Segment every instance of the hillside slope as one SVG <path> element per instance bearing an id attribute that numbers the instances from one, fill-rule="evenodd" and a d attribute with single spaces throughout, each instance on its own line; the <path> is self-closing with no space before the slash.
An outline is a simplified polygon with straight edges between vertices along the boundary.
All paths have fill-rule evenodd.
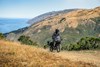
<path id="1" fill-rule="evenodd" d="M 28 21 L 29 24 L 31 24 L 42 21 L 46 19 L 57 15 L 58 14 L 62 14 L 70 12 L 75 10 L 79 10 L 77 9 L 65 9 L 67 10 L 56 11 L 48 12 L 38 16 Z"/>
<path id="2" fill-rule="evenodd" d="M 16 43 L 5 41 L 0 40 L 0 67 L 96 67 L 96 66 L 90 63 L 86 63 L 79 61 L 81 62 L 74 62 L 69 60 L 56 55 L 48 52 L 46 50 L 39 48 L 30 46 L 22 45 L 18 43 Z"/>
<path id="3" fill-rule="evenodd" d="M 63 40 L 62 44 L 65 45 L 66 45 L 77 42 L 80 38 L 85 37 L 100 37 L 100 7 L 96 7 L 98 8 L 90 9 L 82 9 L 76 10 L 66 13 L 60 13 L 56 15 L 49 18 L 47 18 L 37 23 L 33 24 L 24 31 L 25 32 L 17 33 L 18 34 L 11 32 L 12 33 L 8 35 L 7 38 L 11 40 L 15 40 L 15 41 L 22 35 L 29 36 L 31 39 L 32 40 L 39 43 L 40 44 L 46 44 L 47 41 L 52 39 L 51 38 L 51 37 L 54 31 L 54 30 L 58 28 L 60 30 L 62 38 L 63 38 Z"/>

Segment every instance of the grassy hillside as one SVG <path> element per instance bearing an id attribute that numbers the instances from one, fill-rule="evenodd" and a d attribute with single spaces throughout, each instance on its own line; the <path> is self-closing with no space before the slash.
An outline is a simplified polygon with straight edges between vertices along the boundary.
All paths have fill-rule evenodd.
<path id="1" fill-rule="evenodd" d="M 0 67 L 96 67 L 96 66 L 90 63 L 86 63 L 79 61 L 81 62 L 73 62 L 67 59 L 62 58 L 56 55 L 46 51 L 47 50 L 45 50 L 41 48 L 33 47 L 34 46 L 23 45 L 19 43 L 17 43 L 6 41 L 0 40 Z"/>
<path id="2" fill-rule="evenodd" d="M 47 41 L 52 39 L 51 38 L 51 37 L 54 31 L 54 30 L 58 28 L 60 31 L 61 35 L 63 39 L 62 43 L 64 46 L 69 44 L 74 43 L 80 40 L 81 38 L 86 37 L 100 37 L 100 7 L 96 7 L 98 8 L 90 9 L 82 9 L 76 10 L 66 13 L 60 13 L 56 15 L 49 18 L 47 18 L 37 23 L 33 24 L 24 31 L 20 33 L 14 34 L 12 31 L 10 35 L 10 32 L 9 35 L 6 37 L 11 40 L 16 40 L 14 41 L 18 40 L 18 38 L 22 35 L 29 36 L 32 41 L 37 42 L 42 45 L 46 44 Z"/>

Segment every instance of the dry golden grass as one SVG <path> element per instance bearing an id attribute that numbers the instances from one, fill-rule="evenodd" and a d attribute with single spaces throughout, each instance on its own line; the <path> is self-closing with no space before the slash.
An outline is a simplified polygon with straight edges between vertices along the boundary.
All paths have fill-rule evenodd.
<path id="1" fill-rule="evenodd" d="M 31 27 L 34 27 L 34 30 L 33 29 L 29 31 L 33 31 L 32 30 L 34 31 L 35 30 L 41 29 L 43 26 L 50 25 L 51 27 L 50 31 L 51 30 L 54 30 L 58 28 L 59 30 L 63 32 L 68 25 L 69 29 L 71 27 L 72 28 L 76 28 L 78 25 L 79 24 L 83 21 L 78 21 L 81 20 L 86 20 L 84 22 L 88 23 L 87 22 L 91 19 L 89 18 L 99 17 L 100 15 L 100 7 L 93 9 L 82 9 L 74 11 L 67 13 L 57 15 L 52 17 L 52 19 L 47 19 L 36 24 Z M 67 19 L 62 23 L 59 23 L 59 21 L 63 18 Z M 91 22 L 93 22 L 92 20 Z"/>
<path id="2" fill-rule="evenodd" d="M 52 53 L 48 52 L 48 51 L 41 48 L 29 46 L 27 45 L 21 45 L 20 43 L 16 43 L 7 41 L 0 40 L 0 67 L 96 67 L 96 66 L 90 63 L 78 62 L 70 61 L 67 59 L 62 58 Z"/>
<path id="3" fill-rule="evenodd" d="M 83 62 L 95 64 L 97 67 L 100 67 L 100 50 L 82 50 L 80 51 L 63 51 L 59 53 L 53 53 L 55 54 L 62 57 L 66 59 L 68 59 L 72 61 L 82 61 Z"/>

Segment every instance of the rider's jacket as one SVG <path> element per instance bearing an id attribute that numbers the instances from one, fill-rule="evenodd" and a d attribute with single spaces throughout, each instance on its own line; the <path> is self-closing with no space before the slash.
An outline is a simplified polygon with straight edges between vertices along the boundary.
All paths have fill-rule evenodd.
<path id="1" fill-rule="evenodd" d="M 52 36 L 53 41 L 61 41 L 61 37 L 60 37 L 59 33 L 54 33 Z"/>

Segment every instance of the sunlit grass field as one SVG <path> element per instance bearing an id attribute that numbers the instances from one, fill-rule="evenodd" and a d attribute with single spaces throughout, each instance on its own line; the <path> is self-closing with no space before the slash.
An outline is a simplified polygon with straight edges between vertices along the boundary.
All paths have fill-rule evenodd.
<path id="1" fill-rule="evenodd" d="M 33 47 L 35 46 L 30 46 L 22 44 L 16 42 L 12 42 L 1 40 L 0 41 L 0 67 L 96 67 L 96 66 L 90 63 L 80 62 L 82 61 L 77 62 L 71 61 L 67 59 L 65 59 L 55 54 L 43 49 L 44 48 Z"/>

